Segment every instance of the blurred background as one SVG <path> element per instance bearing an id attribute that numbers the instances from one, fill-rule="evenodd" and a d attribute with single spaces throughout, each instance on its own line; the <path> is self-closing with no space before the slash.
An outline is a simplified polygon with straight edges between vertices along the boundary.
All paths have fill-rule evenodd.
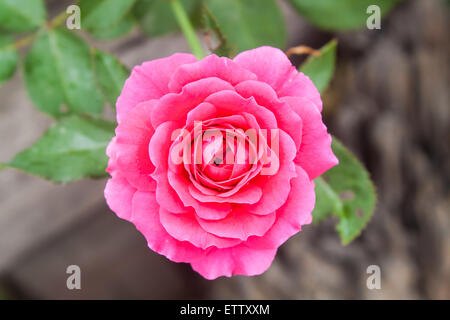
<path id="1" fill-rule="evenodd" d="M 335 221 L 331 219 L 317 226 L 310 225 L 283 245 L 270 269 L 261 276 L 224 278 L 213 281 L 206 281 L 185 264 L 176 264 L 149 250 L 145 240 L 132 224 L 117 218 L 107 207 L 103 197 L 103 190 L 106 180 L 83 180 L 61 186 L 12 170 L 0 171 L 0 299 L 196 299 L 211 298 L 244 299 L 450 299 L 450 45 L 448 33 L 450 29 L 450 4 L 444 0 L 408 0 L 399 4 L 381 24 L 381 30 L 366 30 L 333 34 L 320 31 L 304 20 L 285 1 L 280 1 L 288 28 L 288 47 L 302 45 L 318 48 L 335 36 L 339 41 L 336 73 L 330 87 L 324 94 L 324 118 L 329 130 L 344 142 L 368 168 L 377 187 L 378 205 L 373 218 L 362 235 L 348 246 L 342 246 L 334 229 Z M 23 86 L 23 72 L 17 72 L 13 79 L 0 87 L 0 162 L 8 161 L 18 152 L 32 144 L 52 121 L 34 108 Z M 190 52 L 182 34 L 172 34 L 156 38 L 149 38 L 134 30 L 131 35 L 118 40 L 94 42 L 96 46 L 114 54 L 130 68 L 143 61 L 166 56 L 178 51 Z M 66 286 L 66 267 L 74 264 L 81 267 L 81 290 L 68 290 Z M 381 269 L 381 290 L 369 290 L 366 286 L 368 265 L 378 265 Z M 72 1 L 46 1 L 51 17 L 63 11 Z M 293 63 L 298 65 L 304 58 L 294 57 Z"/>

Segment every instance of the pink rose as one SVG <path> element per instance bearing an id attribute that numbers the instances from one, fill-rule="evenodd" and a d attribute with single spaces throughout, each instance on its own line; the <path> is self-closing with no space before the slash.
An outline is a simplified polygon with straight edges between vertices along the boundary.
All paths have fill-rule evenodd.
<path id="1" fill-rule="evenodd" d="M 105 188 L 105 198 L 111 209 L 121 218 L 131 221 L 145 237 L 150 248 L 173 261 L 190 263 L 192 268 L 208 279 L 224 276 L 261 274 L 269 267 L 279 246 L 300 230 L 302 225 L 311 223 L 315 199 L 313 179 L 338 163 L 331 149 L 331 137 L 321 119 L 322 102 L 319 93 L 309 78 L 296 70 L 282 51 L 271 47 L 261 47 L 241 53 L 232 60 L 211 55 L 199 61 L 192 55 L 178 53 L 166 58 L 146 62 L 134 68 L 117 102 L 117 122 L 116 135 L 108 146 L 107 153 L 110 158 L 107 171 L 112 175 Z"/>

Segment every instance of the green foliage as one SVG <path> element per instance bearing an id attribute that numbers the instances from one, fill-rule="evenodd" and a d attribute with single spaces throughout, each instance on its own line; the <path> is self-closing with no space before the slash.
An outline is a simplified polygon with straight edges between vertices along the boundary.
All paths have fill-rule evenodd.
<path id="1" fill-rule="evenodd" d="M 15 32 L 26 32 L 38 28 L 44 24 L 46 17 L 46 13 L 43 0 L 0 0 L 0 27 Z"/>
<path id="2" fill-rule="evenodd" d="M 86 177 L 101 177 L 106 175 L 105 171 L 107 163 L 107 157 L 105 153 L 106 147 L 114 134 L 114 125 L 104 120 L 96 119 L 83 116 L 72 115 L 72 116 L 62 118 L 54 125 L 31 147 L 18 154 L 7 166 L 13 167 L 34 175 L 57 182 L 67 182 Z"/>
<path id="3" fill-rule="evenodd" d="M 14 40 L 13 38 L 2 34 L 0 34 L 0 85 L 5 81 L 9 79 L 14 73 L 17 67 L 18 61 L 18 54 L 16 49 L 12 45 Z"/>
<path id="4" fill-rule="evenodd" d="M 107 40 L 117 38 L 123 36 L 127 34 L 132 30 L 135 25 L 135 20 L 133 16 L 129 13 L 120 20 L 117 23 L 106 29 L 100 30 L 93 30 L 90 32 L 93 37 L 103 40 Z"/>
<path id="5" fill-rule="evenodd" d="M 210 40 L 214 35 L 219 45 L 215 48 L 209 48 L 212 52 L 220 56 L 233 57 L 238 53 L 236 46 L 232 47 L 224 34 L 220 28 L 217 21 L 207 6 L 203 5 L 202 8 L 201 23 L 206 34 L 210 35 Z M 210 41 L 210 46 L 212 41 Z"/>
<path id="6" fill-rule="evenodd" d="M 300 66 L 299 70 L 310 77 L 310 78 L 321 93 L 327 88 L 334 74 L 336 61 L 336 52 L 337 42 L 336 40 L 332 40 L 320 49 L 321 54 L 318 58 L 312 55 Z"/>
<path id="7" fill-rule="evenodd" d="M 103 107 L 103 99 L 96 85 L 90 59 L 90 50 L 87 44 L 73 32 L 58 28 L 45 31 L 39 36 L 26 56 L 24 65 L 26 85 L 31 98 L 38 108 L 42 111 L 56 117 L 60 116 L 68 112 L 73 113 L 90 113 L 97 114 L 101 112 Z M 68 110 L 62 110 L 62 105 L 66 106 Z"/>
<path id="8" fill-rule="evenodd" d="M 125 34 L 131 30 L 133 26 L 133 21 L 128 14 L 136 0 L 80 0 L 79 4 L 81 11 L 81 23 L 82 29 L 88 31 L 94 36 L 100 38 L 111 38 L 120 36 Z"/>
<path id="9" fill-rule="evenodd" d="M 315 180 L 316 188 L 316 205 L 313 212 L 314 224 L 329 216 L 334 216 L 338 218 L 338 223 L 336 227 L 343 244 L 348 244 L 359 235 L 371 219 L 375 208 L 376 198 L 375 188 L 371 181 L 368 173 L 364 167 L 343 144 L 333 137 L 332 149 L 339 160 L 339 164 L 331 169 Z"/>
<path id="10" fill-rule="evenodd" d="M 119 62 L 115 56 L 105 53 L 99 50 L 95 50 L 93 55 L 94 63 L 94 70 L 97 82 L 101 89 L 106 99 L 113 108 L 117 99 L 123 87 L 125 81 L 129 75 L 129 72 L 125 66 Z"/>
<path id="11" fill-rule="evenodd" d="M 156 36 L 161 35 L 175 31 L 179 29 L 179 27 L 172 10 L 169 1 L 165 0 L 137 0 L 137 1 L 133 9 L 133 14 L 137 19 L 140 26 L 144 33 L 150 36 Z M 195 12 L 199 10 L 200 6 L 201 0 L 181 0 L 180 2 L 184 9 L 192 19 L 195 14 Z"/>
<path id="12" fill-rule="evenodd" d="M 275 0 L 204 0 L 204 4 L 208 11 L 204 11 L 212 16 L 206 18 L 213 19 L 221 33 L 226 39 L 235 52 L 238 52 L 265 45 L 284 48 L 286 41 L 286 30 L 284 20 L 279 7 Z"/>
<path id="13" fill-rule="evenodd" d="M 378 5 L 380 8 L 382 16 L 386 15 L 400 0 L 289 0 L 291 3 L 297 10 L 299 14 L 318 27 L 327 30 L 352 30 L 366 27 L 366 22 L 369 15 L 365 12 L 370 5 Z"/>

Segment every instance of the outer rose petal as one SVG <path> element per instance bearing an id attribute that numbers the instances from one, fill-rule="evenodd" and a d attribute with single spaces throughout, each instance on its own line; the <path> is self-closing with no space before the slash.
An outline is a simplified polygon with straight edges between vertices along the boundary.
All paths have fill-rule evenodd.
<path id="1" fill-rule="evenodd" d="M 168 85 L 171 76 L 178 67 L 184 64 L 196 62 L 197 60 L 192 54 L 176 53 L 171 56 L 146 62 L 139 66 L 134 67 L 129 78 L 125 82 L 124 87 L 116 103 L 117 117 L 119 124 L 123 116 L 127 113 L 139 103 L 145 101 L 152 99 L 158 99 L 169 92 Z"/>
<path id="2" fill-rule="evenodd" d="M 305 171 L 301 167 L 296 166 L 297 177 L 291 179 L 291 192 L 286 202 L 277 212 L 277 217 L 275 223 L 267 233 L 262 237 L 251 237 L 245 244 L 250 247 L 262 249 L 277 248 L 292 236 L 301 230 L 301 226 L 312 222 L 312 211 L 314 207 L 315 201 L 314 182 L 310 180 Z"/>
<path id="3" fill-rule="evenodd" d="M 317 105 L 320 111 L 322 110 L 322 104 L 319 92 L 310 79 L 302 73 L 297 71 L 286 56 L 280 49 L 265 46 L 251 50 L 245 51 L 237 55 L 233 60 L 238 64 L 256 74 L 259 80 L 267 83 L 277 92 L 278 97 L 289 96 L 304 97 L 309 99 Z"/>
<path id="4" fill-rule="evenodd" d="M 159 221 L 159 205 L 155 199 L 155 193 L 151 192 L 147 192 L 137 191 L 134 196 L 132 202 L 132 216 L 131 221 L 144 236 L 146 239 L 150 248 L 155 251 L 165 256 L 169 259 L 175 262 L 190 262 L 204 256 L 204 250 L 198 248 L 187 242 L 178 241 L 168 234 Z"/>
<path id="5" fill-rule="evenodd" d="M 323 124 L 321 114 L 312 102 L 303 98 L 285 97 L 281 99 L 287 102 L 302 119 L 303 123 L 303 128 L 302 143 L 299 151 L 294 161 L 306 171 L 311 179 L 314 179 L 332 167 L 338 164 L 338 160 L 332 151 L 331 146 L 332 138 L 327 132 L 327 127 Z"/>
<path id="6" fill-rule="evenodd" d="M 123 219 L 129 220 L 131 217 L 131 205 L 132 199 L 136 190 L 135 188 L 131 186 L 125 178 L 120 176 L 114 176 L 108 180 L 104 192 L 105 198 L 108 205 L 111 209 L 119 217 Z"/>
<path id="7" fill-rule="evenodd" d="M 225 57 L 219 57 L 213 54 L 206 57 L 198 62 L 180 67 L 173 75 L 170 81 L 169 86 L 171 92 L 180 92 L 183 87 L 187 84 L 198 80 L 211 77 L 215 77 L 226 81 L 232 85 L 235 85 L 242 81 L 256 79 L 256 76 L 249 71 L 233 62 L 233 61 Z"/>
<path id="8" fill-rule="evenodd" d="M 272 262 L 276 253 L 277 249 L 254 249 L 247 247 L 244 243 L 235 247 L 223 249 L 211 248 L 206 251 L 204 256 L 192 262 L 191 263 L 192 268 L 207 279 L 212 280 L 221 276 L 244 275 L 250 276 L 262 274 L 264 272 L 268 269 Z"/>
<path id="9" fill-rule="evenodd" d="M 108 154 L 113 161 L 108 168 L 108 173 L 116 170 L 121 172 L 134 187 L 141 190 L 154 191 L 156 187 L 156 182 L 152 179 L 150 175 L 155 169 L 149 158 L 148 149 L 149 143 L 154 131 L 150 121 L 150 115 L 155 100 L 141 103 L 124 116 L 123 120 L 116 129 L 116 136 L 108 148 Z"/>

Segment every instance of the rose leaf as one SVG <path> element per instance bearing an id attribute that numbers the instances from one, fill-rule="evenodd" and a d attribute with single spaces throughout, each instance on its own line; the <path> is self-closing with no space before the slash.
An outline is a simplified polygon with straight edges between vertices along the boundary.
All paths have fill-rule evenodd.
<path id="1" fill-rule="evenodd" d="M 332 148 L 340 163 L 326 172 L 320 177 L 315 180 L 316 200 L 316 204 L 313 214 L 314 223 L 318 223 L 327 217 L 332 216 L 337 217 L 338 221 L 336 228 L 343 244 L 348 244 L 358 236 L 369 222 L 374 212 L 376 201 L 376 197 L 375 188 L 366 169 L 346 147 L 333 136 Z"/>
<path id="2" fill-rule="evenodd" d="M 336 61 L 336 55 L 337 41 L 333 39 L 320 49 L 321 55 L 319 56 L 310 55 L 308 59 L 300 66 L 299 70 L 309 77 L 313 82 L 321 94 L 326 88 L 327 88 L 334 74 Z"/>
<path id="3" fill-rule="evenodd" d="M 326 30 L 353 30 L 366 27 L 366 22 L 369 16 L 367 13 L 367 8 L 372 5 L 377 5 L 380 9 L 381 16 L 386 15 L 400 0 L 337 0 L 289 0 L 290 2 L 300 15 L 319 28 Z"/>
<path id="4" fill-rule="evenodd" d="M 0 34 L 0 84 L 5 81 L 12 77 L 17 67 L 19 57 L 16 49 L 12 46 L 13 42 L 13 38 L 2 34 Z"/>
<path id="5" fill-rule="evenodd" d="M 106 148 L 114 133 L 114 125 L 104 120 L 85 116 L 72 115 L 67 117 L 62 118 L 45 132 L 43 136 L 31 147 L 17 154 L 12 161 L 5 165 L 37 176 L 57 182 L 65 183 L 73 180 L 88 177 L 101 177 L 106 176 L 105 170 L 107 163 L 107 157 L 105 153 Z"/>
<path id="6" fill-rule="evenodd" d="M 24 68 L 26 85 L 29 95 L 36 106 L 42 111 L 56 117 L 69 113 L 86 113 L 99 114 L 103 107 L 103 99 L 99 90 L 96 85 L 91 63 L 90 47 L 73 32 L 57 28 L 52 30 L 48 30 L 39 36 L 25 58 Z M 64 105 L 68 110 L 62 110 Z"/>
<path id="7" fill-rule="evenodd" d="M 24 0 L 20 1 L 14 0 L 0 0 L 0 27 L 15 32 L 25 32 L 33 30 L 43 25 L 46 18 L 46 12 L 43 0 Z"/>
<path id="8" fill-rule="evenodd" d="M 129 71 L 116 57 L 96 49 L 93 53 L 93 67 L 95 76 L 98 84 L 106 99 L 113 108 L 114 108 L 117 99 L 121 92 L 125 81 L 129 75 Z"/>

